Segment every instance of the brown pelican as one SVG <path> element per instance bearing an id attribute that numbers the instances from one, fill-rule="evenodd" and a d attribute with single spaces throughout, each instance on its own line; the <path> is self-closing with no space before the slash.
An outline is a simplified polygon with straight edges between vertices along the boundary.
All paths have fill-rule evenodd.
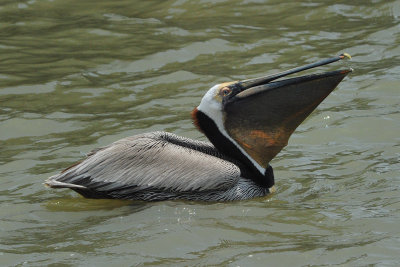
<path id="1" fill-rule="evenodd" d="M 347 69 L 278 80 L 284 76 L 334 62 L 350 56 L 346 53 L 338 56 L 269 76 L 253 79 L 224 83 L 213 86 L 203 97 L 198 107 L 193 110 L 192 115 L 195 124 L 200 131 L 204 133 L 211 143 L 192 140 L 165 132 L 155 132 L 136 135 L 119 140 L 107 146 L 96 149 L 90 152 L 85 159 L 52 176 L 45 181 L 46 185 L 53 188 L 69 188 L 88 198 L 111 198 L 153 201 L 179 199 L 209 201 L 223 201 L 248 199 L 267 195 L 273 190 L 274 180 L 273 170 L 269 163 L 286 145 L 291 134 L 305 119 L 334 89 L 352 69 Z"/>

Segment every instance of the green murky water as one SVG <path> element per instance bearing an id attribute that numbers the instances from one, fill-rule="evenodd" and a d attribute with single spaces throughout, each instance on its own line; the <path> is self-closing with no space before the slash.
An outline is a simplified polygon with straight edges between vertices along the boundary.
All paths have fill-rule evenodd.
<path id="1" fill-rule="evenodd" d="M 0 261 L 2 266 L 109 266 L 164 265 L 199 266 L 210 265 L 233 266 L 321 266 L 326 265 L 363 266 L 367 265 L 396 266 L 400 265 L 400 89 L 400 1 L 361 1 L 116 1 L 3 1 L 0 6 Z M 68 190 L 51 191 L 42 185 L 44 179 L 79 159 L 90 150 L 130 135 L 157 130 L 163 130 L 198 139 L 205 139 L 192 125 L 189 113 L 196 106 L 207 89 L 219 82 L 256 77 L 335 55 L 348 51 L 354 58 L 348 63 L 336 63 L 334 68 L 349 64 L 355 70 L 293 135 L 288 146 L 271 162 L 275 169 L 277 192 L 270 198 L 239 202 L 210 204 L 187 202 L 136 203 L 112 200 L 87 200 Z"/>

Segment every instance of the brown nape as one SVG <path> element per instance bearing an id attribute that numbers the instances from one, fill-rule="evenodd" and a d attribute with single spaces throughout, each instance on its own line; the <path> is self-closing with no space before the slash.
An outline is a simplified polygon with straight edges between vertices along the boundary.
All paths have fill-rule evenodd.
<path id="1" fill-rule="evenodd" d="M 191 113 L 191 118 L 192 116 L 193 123 L 200 132 L 204 133 L 200 126 L 198 119 L 198 111 L 197 107 L 193 109 Z"/>

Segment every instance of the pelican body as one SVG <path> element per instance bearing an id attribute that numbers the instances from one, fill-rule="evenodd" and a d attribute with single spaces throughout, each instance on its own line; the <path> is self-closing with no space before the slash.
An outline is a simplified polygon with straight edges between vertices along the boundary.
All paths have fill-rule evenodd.
<path id="1" fill-rule="evenodd" d="M 91 151 L 86 158 L 46 180 L 45 185 L 54 188 L 69 188 L 88 198 L 106 198 L 155 201 L 180 199 L 202 201 L 224 201 L 241 200 L 264 196 L 274 191 L 274 173 L 269 163 L 286 145 L 291 134 L 334 89 L 352 69 L 347 69 L 280 80 L 284 76 L 340 60 L 348 55 L 343 54 L 338 56 L 269 76 L 254 79 L 218 84 L 209 89 L 202 99 L 199 106 L 193 110 L 192 117 L 195 125 L 211 142 L 196 141 L 165 132 L 144 133 L 119 140 L 109 145 Z"/>

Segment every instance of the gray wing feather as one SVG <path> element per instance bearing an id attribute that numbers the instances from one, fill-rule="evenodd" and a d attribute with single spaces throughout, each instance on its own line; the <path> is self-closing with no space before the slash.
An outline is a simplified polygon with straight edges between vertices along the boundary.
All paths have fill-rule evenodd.
<path id="1" fill-rule="evenodd" d="M 237 183 L 240 177 L 240 169 L 234 164 L 228 161 L 209 143 L 196 141 L 163 132 L 147 133 L 122 139 L 108 146 L 92 151 L 85 160 L 48 179 L 45 183 L 52 187 L 52 182 L 71 184 L 71 188 L 76 185 L 100 191 L 112 191 L 116 190 L 135 191 L 153 189 L 182 192 L 191 191 L 225 190 Z"/>

